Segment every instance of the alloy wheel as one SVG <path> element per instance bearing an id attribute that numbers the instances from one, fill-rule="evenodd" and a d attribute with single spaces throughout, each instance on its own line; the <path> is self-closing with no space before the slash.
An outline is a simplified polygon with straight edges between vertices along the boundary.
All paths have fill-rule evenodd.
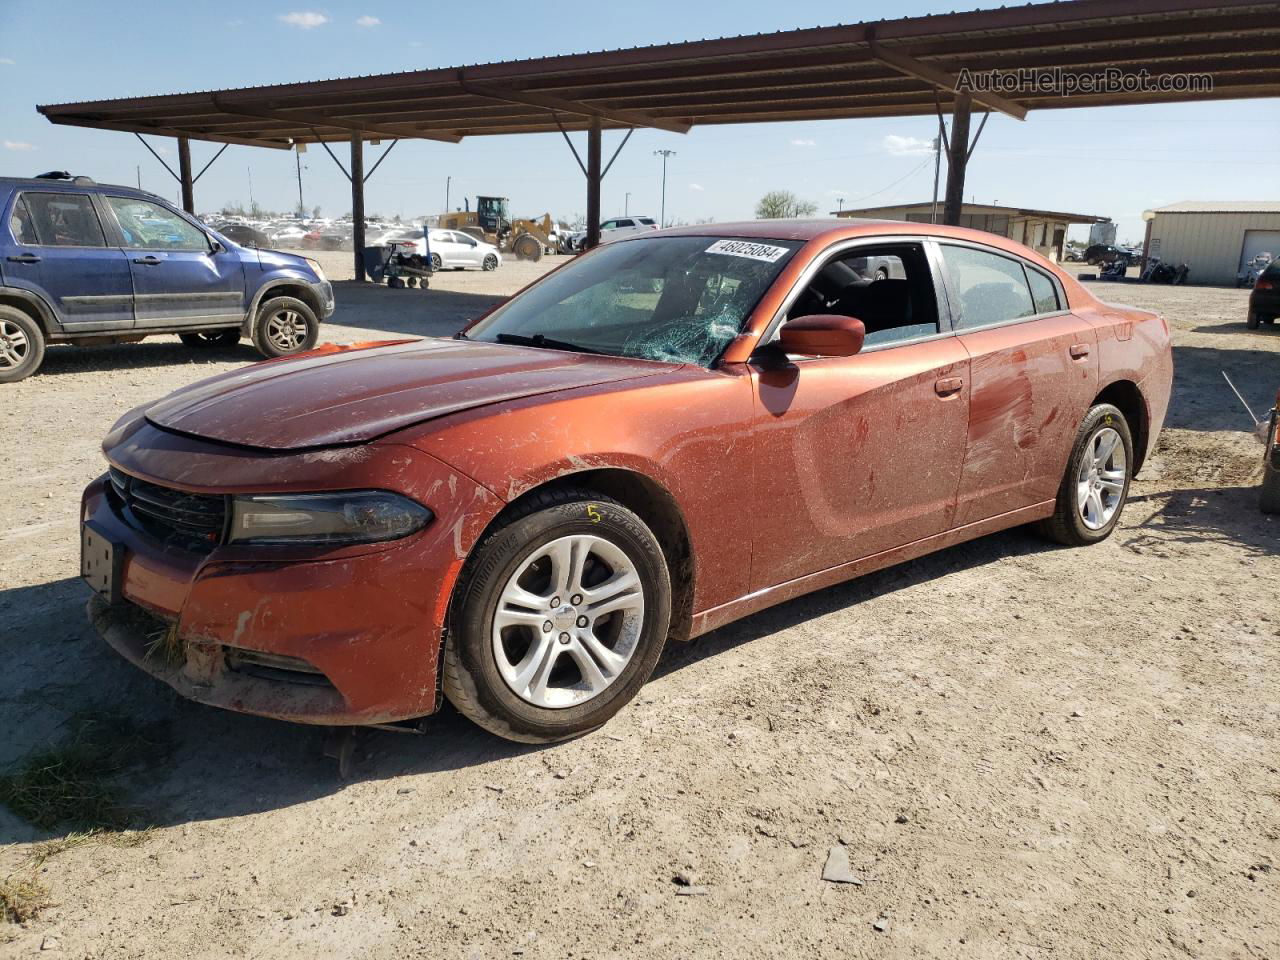
<path id="1" fill-rule="evenodd" d="M 307 336 L 307 322 L 297 311 L 286 309 L 272 315 L 267 324 L 267 336 L 273 346 L 283 352 L 290 352 L 296 350 L 304 343 Z"/>
<path id="2" fill-rule="evenodd" d="M 12 369 L 17 367 L 26 361 L 30 353 L 30 343 L 24 330 L 17 324 L 11 321 L 0 319 L 0 367 Z"/>
<path id="3" fill-rule="evenodd" d="M 576 706 L 597 697 L 621 675 L 637 649 L 644 621 L 644 593 L 636 565 L 621 548 L 606 539 L 589 535 L 571 535 L 548 542 L 522 560 L 500 594 L 492 624 L 492 648 L 498 669 L 509 688 L 524 701 L 537 707 L 555 709 Z"/>
<path id="4" fill-rule="evenodd" d="M 1101 426 L 1090 438 L 1083 454 L 1077 476 L 1077 503 L 1084 525 L 1091 530 L 1103 529 L 1112 520 L 1121 505 L 1125 489 L 1127 463 L 1124 444 L 1118 432 L 1111 427 Z"/>

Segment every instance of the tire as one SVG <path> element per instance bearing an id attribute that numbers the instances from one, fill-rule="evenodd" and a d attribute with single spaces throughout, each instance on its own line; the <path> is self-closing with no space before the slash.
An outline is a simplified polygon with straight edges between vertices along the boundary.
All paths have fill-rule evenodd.
<path id="1" fill-rule="evenodd" d="M 490 733 L 516 742 L 545 743 L 568 739 L 598 728 L 630 701 L 650 676 L 665 644 L 671 613 L 670 578 L 661 547 L 649 528 L 632 512 L 614 500 L 584 490 L 552 490 L 533 497 L 481 540 L 468 560 L 455 591 L 443 659 L 443 692 L 459 711 Z M 569 543 L 588 550 L 578 588 L 586 594 L 617 577 L 634 573 L 639 587 L 617 595 L 623 607 L 586 623 L 591 600 L 574 605 L 575 592 L 561 598 L 550 581 L 558 566 L 542 550 Z M 515 610 L 521 603 L 503 603 L 503 593 L 521 587 L 541 599 L 520 609 L 534 623 L 512 623 L 497 632 L 494 627 L 500 606 Z M 581 666 L 583 658 L 595 667 L 594 681 Z M 528 678 L 519 694 L 516 685 L 522 673 Z M 561 599 L 561 607 L 551 608 L 552 599 Z M 588 636 L 596 653 L 588 653 Z M 531 671 L 523 665 L 545 665 Z M 611 598 L 606 593 L 597 606 Z"/>
<path id="2" fill-rule="evenodd" d="M 496 269 L 498 265 L 498 260 L 496 255 L 491 254 L 486 255 L 482 263 L 482 269 L 487 272 L 490 272 Z"/>
<path id="3" fill-rule="evenodd" d="M 400 289 L 404 288 L 405 284 L 403 279 L 399 277 L 390 277 L 387 281 L 388 288 L 395 289 Z"/>
<path id="4" fill-rule="evenodd" d="M 224 330 L 179 334 L 179 338 L 185 346 L 198 349 L 213 349 L 231 347 L 240 341 L 240 332 L 238 327 Z"/>
<path id="5" fill-rule="evenodd" d="M 10 306 L 0 305 L 0 383 L 9 383 L 21 381 L 36 372 L 42 363 L 45 352 L 44 334 L 39 324 L 25 312 Z"/>
<path id="6" fill-rule="evenodd" d="M 542 246 L 535 238 L 526 234 L 516 240 L 513 250 L 518 259 L 536 261 L 542 257 Z"/>
<path id="7" fill-rule="evenodd" d="M 1248 312 L 1246 320 L 1246 325 L 1248 329 L 1259 329 L 1261 318 L 1257 312 L 1252 310 Z"/>
<path id="8" fill-rule="evenodd" d="M 438 271 L 442 270 L 442 259 L 439 254 L 432 253 L 430 258 L 431 260 L 431 266 L 434 271 Z"/>
<path id="9" fill-rule="evenodd" d="M 1097 404 L 1090 409 L 1083 420 L 1073 444 L 1066 471 L 1057 495 L 1054 515 L 1036 525 L 1039 532 L 1047 538 L 1068 546 L 1081 546 L 1096 543 L 1109 537 L 1120 519 L 1130 486 L 1134 459 L 1132 436 L 1128 423 L 1119 409 L 1109 404 Z M 1114 469 L 1096 474 L 1101 483 L 1119 483 L 1120 490 L 1108 492 L 1105 487 L 1097 491 L 1098 501 L 1088 503 L 1089 509 L 1095 513 L 1094 526 L 1084 514 L 1084 508 L 1079 501 L 1080 486 L 1094 475 L 1089 469 L 1098 438 L 1109 431 L 1118 437 L 1117 452 L 1123 453 L 1123 465 L 1118 464 L 1112 455 L 1106 462 Z M 1118 495 L 1113 505 L 1109 498 Z"/>
<path id="10" fill-rule="evenodd" d="M 310 307 L 303 301 L 293 297 L 281 296 L 267 300 L 260 306 L 254 326 L 253 341 L 256 348 L 265 358 L 276 358 L 291 355 L 312 349 L 318 340 L 319 330 L 319 321 Z"/>
<path id="11" fill-rule="evenodd" d="M 1280 514 L 1280 470 L 1268 463 L 1265 469 L 1264 475 L 1259 494 L 1259 507 L 1262 512 L 1272 514 Z"/>

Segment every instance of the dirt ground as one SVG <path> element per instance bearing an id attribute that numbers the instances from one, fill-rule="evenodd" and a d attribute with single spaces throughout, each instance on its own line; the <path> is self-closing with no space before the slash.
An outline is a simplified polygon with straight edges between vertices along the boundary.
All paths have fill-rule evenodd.
<path id="1" fill-rule="evenodd" d="M 694 957 L 1280 957 L 1280 519 L 1256 511 L 1260 451 L 1219 371 L 1226 369 L 1260 412 L 1280 385 L 1280 328 L 1246 331 L 1244 291 L 1095 284 L 1104 298 L 1162 310 L 1174 329 L 1177 374 L 1169 423 L 1113 538 L 1088 550 L 1053 547 L 1020 530 L 1005 532 L 800 599 L 670 651 L 641 697 L 598 734 L 547 749 L 513 745 L 483 734 L 446 708 L 423 737 L 362 733 L 353 780 L 342 782 L 321 754 L 321 732 L 190 705 L 124 663 L 91 633 L 82 610 L 88 591 L 77 579 L 77 496 L 103 466 L 98 441 L 121 412 L 185 383 L 253 360 L 249 347 L 197 355 L 168 337 L 134 346 L 50 349 L 43 374 L 3 389 L 0 521 L 0 769 L 59 737 L 69 716 L 89 706 L 113 706 L 168 725 L 174 750 L 133 770 L 123 785 L 156 829 L 133 846 L 86 842 L 32 867 L 33 843 L 51 837 L 0 809 L 0 878 L 32 870 L 57 904 L 25 924 L 0 924 L 0 955 L 99 957 Z M 430 292 L 338 287 L 339 311 L 325 333 L 338 342 L 449 330 L 547 265 L 439 277 Z M 830 847 L 842 843 L 861 886 L 821 880 Z M 330 254 L 336 277 L 349 255 Z"/>

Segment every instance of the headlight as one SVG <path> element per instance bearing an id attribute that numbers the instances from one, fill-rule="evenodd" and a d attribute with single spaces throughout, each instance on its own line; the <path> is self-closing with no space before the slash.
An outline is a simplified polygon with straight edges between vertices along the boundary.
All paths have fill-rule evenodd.
<path id="1" fill-rule="evenodd" d="M 306 262 L 310 265 L 315 274 L 322 283 L 327 282 L 327 278 L 320 264 L 317 260 L 310 258 L 304 258 Z"/>
<path id="2" fill-rule="evenodd" d="M 405 537 L 423 528 L 434 516 L 429 509 L 407 498 L 391 492 L 373 490 L 317 494 L 233 496 L 229 542 L 262 545 L 299 545 L 314 544 L 339 545 L 382 542 Z"/>

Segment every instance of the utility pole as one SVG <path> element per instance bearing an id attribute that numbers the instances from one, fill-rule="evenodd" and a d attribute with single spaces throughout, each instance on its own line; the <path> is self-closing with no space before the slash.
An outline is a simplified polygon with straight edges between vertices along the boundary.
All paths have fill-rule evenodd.
<path id="1" fill-rule="evenodd" d="M 251 213 L 255 205 L 252 182 L 251 167 L 247 166 L 246 169 L 248 180 L 248 185 Z"/>
<path id="2" fill-rule="evenodd" d="M 137 186 L 140 191 L 142 189 L 140 169 L 140 165 L 137 165 L 136 168 L 137 182 Z"/>
<path id="3" fill-rule="evenodd" d="M 933 148 L 935 155 L 935 171 L 933 189 L 933 195 L 931 211 L 931 223 L 937 223 L 937 211 L 940 171 L 941 143 L 941 134 L 933 139 Z M 942 129 L 942 122 L 940 118 L 940 129 Z"/>
<path id="4" fill-rule="evenodd" d="M 630 192 L 626 192 L 624 200 L 624 216 L 627 216 L 629 212 L 629 202 Z"/>
<path id="5" fill-rule="evenodd" d="M 303 197 L 303 193 L 300 158 L 300 152 L 295 148 L 295 155 L 297 170 L 298 192 L 298 209 L 300 218 L 305 217 L 305 207 Z"/>
<path id="6" fill-rule="evenodd" d="M 444 210 L 446 213 L 450 212 L 450 198 L 451 176 L 446 176 L 446 189 Z"/>
<path id="7" fill-rule="evenodd" d="M 837 217 L 843 209 L 843 197 L 839 197 L 837 207 Z"/>
<path id="8" fill-rule="evenodd" d="M 653 155 L 662 157 L 663 162 L 662 185 L 662 195 L 660 221 L 660 226 L 665 227 L 665 189 L 667 165 L 667 161 L 670 156 L 676 155 L 676 151 L 667 149 L 653 151 Z"/>

